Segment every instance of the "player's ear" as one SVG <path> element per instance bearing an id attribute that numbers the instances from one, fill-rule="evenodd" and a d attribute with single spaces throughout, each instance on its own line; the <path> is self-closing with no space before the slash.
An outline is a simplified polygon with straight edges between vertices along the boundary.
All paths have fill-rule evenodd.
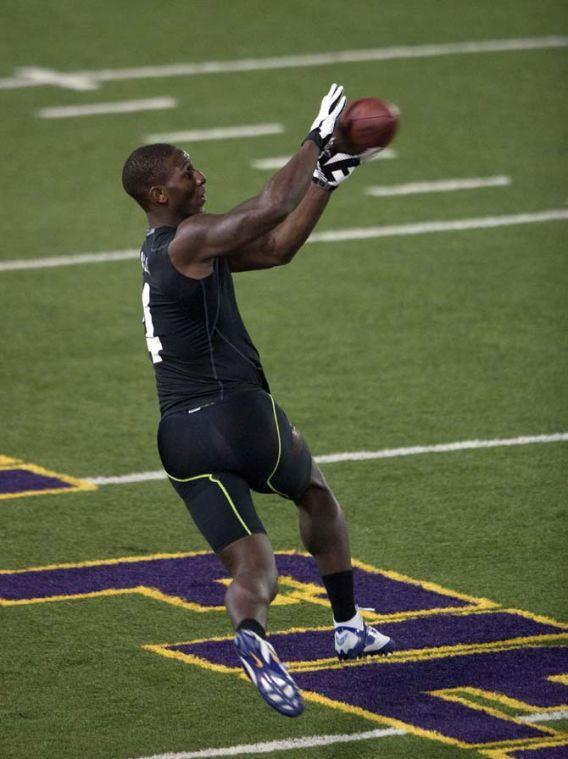
<path id="1" fill-rule="evenodd" d="M 150 201 L 158 205 L 162 205 L 167 203 L 168 197 L 164 187 L 162 186 L 152 186 L 148 193 Z"/>

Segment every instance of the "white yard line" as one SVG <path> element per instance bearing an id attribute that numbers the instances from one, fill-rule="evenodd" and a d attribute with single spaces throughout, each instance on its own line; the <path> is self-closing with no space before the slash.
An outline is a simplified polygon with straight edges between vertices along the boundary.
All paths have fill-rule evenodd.
<path id="1" fill-rule="evenodd" d="M 403 736 L 408 734 L 404 729 L 387 728 L 349 734 L 337 734 L 314 736 L 249 744 L 236 745 L 228 747 L 205 749 L 196 751 L 178 752 L 172 752 L 143 757 L 137 759 L 210 759 L 214 757 L 231 756 L 239 756 L 245 754 L 260 754 L 280 751 L 284 751 L 360 741 L 379 739 L 394 736 Z M 536 713 L 527 715 L 517 715 L 518 720 L 525 723 L 530 723 L 559 720 L 568 718 L 568 711 L 562 709 L 561 711 Z"/>
<path id="2" fill-rule="evenodd" d="M 283 740 L 239 745 L 229 747 L 206 749 L 195 751 L 158 754 L 150 757 L 141 757 L 138 759 L 207 759 L 211 757 L 234 756 L 245 754 L 256 754 L 269 753 L 275 751 L 283 751 L 359 741 L 406 735 L 406 731 L 394 728 L 386 728 L 350 734 L 337 734 L 313 736 Z"/>
<path id="3" fill-rule="evenodd" d="M 333 230 L 312 234 L 307 243 L 332 242 L 412 235 L 440 232 L 463 231 L 535 223 L 568 220 L 568 209 L 552 209 L 546 211 L 513 215 L 442 221 L 429 221 L 396 225 Z M 119 261 L 138 258 L 140 254 L 138 248 L 118 251 L 76 254 L 46 258 L 27 259 L 0 261 L 0 271 L 29 270 L 64 266 L 113 261 Z"/>
<path id="4" fill-rule="evenodd" d="M 164 470 L 158 470 L 156 471 L 148 471 L 115 476 L 103 477 L 97 477 L 85 478 L 93 484 L 100 485 L 128 484 L 159 480 L 163 480 L 167 477 Z"/>
<path id="5" fill-rule="evenodd" d="M 5 79 L 0 79 L 0 89 L 9 89 L 34 86 L 47 85 L 55 86 L 76 91 L 88 91 L 98 89 L 99 85 L 97 81 L 91 76 L 86 76 L 70 72 L 66 73 L 38 67 L 23 67 L 16 70 L 16 77 Z"/>
<path id="6" fill-rule="evenodd" d="M 223 127 L 194 130 L 181 131 L 148 135 L 145 139 L 145 143 L 164 142 L 190 142 L 225 139 L 232 138 L 245 138 L 284 133 L 285 130 L 283 124 L 257 124 L 255 125 L 244 125 L 229 127 Z"/>
<path id="7" fill-rule="evenodd" d="M 509 52 L 561 48 L 568 47 L 568 36 L 548 36 L 541 37 L 517 38 L 406 46 L 397 46 L 360 50 L 349 50 L 324 53 L 292 55 L 277 57 L 184 63 L 116 69 L 90 70 L 67 73 L 38 68 L 18 69 L 14 77 L 0 79 L 0 89 L 11 89 L 42 85 L 50 85 L 73 89 L 95 89 L 101 82 L 176 76 L 192 76 L 253 71 L 320 66 L 344 63 L 430 58 L 451 55 Z"/>
<path id="8" fill-rule="evenodd" d="M 256 159 L 251 161 L 251 167 L 261 170 L 277 170 L 283 167 L 292 156 L 278 156 L 261 159 Z M 385 149 L 372 158 L 370 158 L 368 162 L 379 160 L 387 160 L 396 158 L 397 154 L 395 150 L 391 148 L 385 148 Z"/>
<path id="9" fill-rule="evenodd" d="M 492 177 L 479 177 L 418 182 L 394 185 L 373 186 L 366 189 L 364 193 L 376 197 L 384 197 L 439 192 L 448 192 L 489 187 L 499 187 L 511 185 L 511 179 L 507 176 L 494 176 Z"/>
<path id="10" fill-rule="evenodd" d="M 551 435 L 522 436 L 514 438 L 482 440 L 472 440 L 426 446 L 417 446 L 401 448 L 387 449 L 376 451 L 367 451 L 340 453 L 325 455 L 314 457 L 320 463 L 336 463 L 346 461 L 355 461 L 390 458 L 433 453 L 439 453 L 468 450 L 548 443 L 568 441 L 568 433 L 556 433 Z"/>
<path id="11" fill-rule="evenodd" d="M 140 249 L 131 249 L 129 250 L 75 254 L 46 258 L 0 261 L 0 271 L 29 270 L 58 267 L 63 266 L 126 260 L 140 258 Z"/>
<path id="12" fill-rule="evenodd" d="M 518 720 L 525 723 L 530 723 L 550 721 L 556 721 L 568 719 L 568 710 L 557 710 L 559 711 L 547 712 L 540 712 L 522 715 L 517 717 Z"/>
<path id="13" fill-rule="evenodd" d="M 568 433 L 555 433 L 550 435 L 523 436 L 505 439 L 473 440 L 426 446 L 418 446 L 370 451 L 357 451 L 315 456 L 315 461 L 321 464 L 392 458 L 415 455 L 501 447 L 548 443 L 568 441 Z M 95 485 L 126 484 L 165 479 L 167 474 L 162 470 L 158 470 L 105 477 L 99 476 L 83 478 Z"/>
<path id="14" fill-rule="evenodd" d="M 568 219 L 568 209 L 552 209 L 547 211 L 500 216 L 438 221 L 430 221 L 406 224 L 356 228 L 315 233 L 310 236 L 307 242 L 331 242 L 400 236 L 405 236 L 452 231 L 462 231 L 555 221 Z"/>
<path id="15" fill-rule="evenodd" d="M 171 97 L 160 97 L 158 98 L 100 103 L 68 106 L 50 107 L 40 109 L 37 114 L 40 118 L 49 119 L 55 119 L 96 115 L 126 113 L 154 110 L 162 110 L 176 108 L 178 104 L 177 100 Z"/>

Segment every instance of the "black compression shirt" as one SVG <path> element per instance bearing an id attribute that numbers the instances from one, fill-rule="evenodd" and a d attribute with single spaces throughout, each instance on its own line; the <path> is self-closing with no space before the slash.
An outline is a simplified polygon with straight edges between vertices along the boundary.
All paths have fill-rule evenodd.
<path id="1" fill-rule="evenodd" d="M 205 403 L 218 401 L 237 391 L 256 388 L 262 388 L 269 391 L 258 353 L 247 332 L 240 315 L 235 297 L 231 273 L 227 261 L 222 258 L 214 259 L 212 274 L 203 279 L 192 279 L 181 274 L 173 265 L 168 253 L 168 247 L 176 232 L 174 227 L 159 227 L 148 232 L 141 251 L 141 261 L 143 269 L 143 285 L 142 296 L 146 337 L 150 357 L 154 367 L 161 413 L 190 409 Z"/>

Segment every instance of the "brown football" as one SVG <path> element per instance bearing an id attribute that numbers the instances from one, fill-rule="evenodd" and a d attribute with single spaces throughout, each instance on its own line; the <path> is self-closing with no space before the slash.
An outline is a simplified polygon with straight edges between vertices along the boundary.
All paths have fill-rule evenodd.
<path id="1" fill-rule="evenodd" d="M 399 125 L 399 110 L 397 106 L 386 101 L 376 98 L 363 98 L 352 102 L 345 108 L 336 125 L 334 136 L 337 147 L 353 154 L 357 154 L 369 148 L 385 147 L 393 140 Z"/>

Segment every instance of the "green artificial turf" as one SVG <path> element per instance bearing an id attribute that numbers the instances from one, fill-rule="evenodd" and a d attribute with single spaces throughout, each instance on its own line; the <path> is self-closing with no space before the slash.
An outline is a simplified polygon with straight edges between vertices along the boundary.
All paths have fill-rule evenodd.
<path id="1" fill-rule="evenodd" d="M 144 234 L 145 218 L 120 188 L 120 169 L 128 153 L 152 133 L 243 124 L 282 122 L 286 131 L 274 136 L 183 145 L 208 177 L 210 211 L 220 212 L 256 193 L 271 174 L 251 167 L 254 159 L 291 154 L 298 147 L 331 80 L 344 83 L 349 97 L 383 96 L 402 107 L 401 131 L 393 144 L 397 158 L 369 163 L 335 194 L 318 230 L 520 214 L 566 208 L 566 51 L 551 49 L 342 64 L 197 76 L 115 80 L 84 92 L 49 86 L 0 90 L 3 192 L 1 261 L 137 248 Z M 235 276 L 242 313 L 261 354 L 274 394 L 318 455 L 567 432 L 566 221 L 539 224 L 306 245 L 290 267 Z M 141 646 L 230 633 L 224 613 L 201 615 L 147 598 L 130 595 L 0 607 L 0 755 L 12 759 L 121 759 L 334 733 L 357 733 L 385 725 L 311 702 L 301 720 L 285 720 L 261 705 L 255 690 L 242 680 L 149 653 Z M 557 620 L 566 619 L 566 442 L 326 464 L 324 472 L 347 512 L 354 556 L 369 564 Z M 159 412 L 142 330 L 137 260 L 0 273 L 0 454 L 79 478 L 158 470 L 155 433 Z M 0 13 L 0 78 L 12 77 L 19 66 L 36 66 L 65 72 L 426 44 L 567 34 L 565 3 L 546 0 L 361 1 L 348 8 L 336 0 L 269 2 L 92 2 L 5 0 Z M 0 500 L 0 570 L 207 549 L 173 490 L 164 482 L 101 486 L 98 490 Z M 476 753 L 414 734 L 294 752 L 319 759 L 342 756 L 441 759 Z M 41 107 L 173 96 L 180 102 L 175 110 L 54 120 L 36 118 Z M 510 187 L 378 199 L 364 193 L 371 185 L 508 175 Z M 254 498 L 277 550 L 301 549 L 294 506 L 274 497 Z M 306 603 L 272 609 L 272 629 L 329 624 L 328 610 Z"/>

